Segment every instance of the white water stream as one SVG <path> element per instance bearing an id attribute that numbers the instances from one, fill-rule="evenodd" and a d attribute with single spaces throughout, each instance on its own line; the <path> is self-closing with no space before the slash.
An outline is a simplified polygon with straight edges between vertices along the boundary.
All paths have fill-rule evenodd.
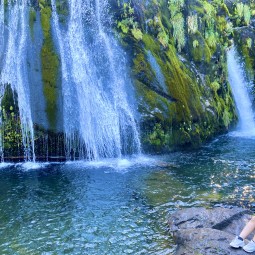
<path id="1" fill-rule="evenodd" d="M 122 52 L 113 38 L 104 30 L 111 29 L 104 26 L 104 22 L 108 24 L 110 19 L 107 10 L 107 1 L 103 0 L 89 1 L 73 0 L 69 0 L 69 11 L 70 15 L 68 23 L 67 29 L 61 28 L 54 0 L 51 0 L 54 29 L 56 34 L 61 61 L 62 73 L 62 91 L 64 106 L 64 129 L 66 137 L 66 144 L 67 158 L 72 152 L 78 154 L 80 158 L 86 158 L 90 160 L 105 157 L 121 157 L 122 154 L 130 153 L 140 153 L 140 148 L 139 135 L 133 110 L 128 101 L 127 87 L 132 87 L 131 81 L 126 77 L 125 60 Z"/>
<path id="2" fill-rule="evenodd" d="M 24 148 L 24 155 L 26 160 L 31 160 L 35 161 L 34 144 L 34 134 L 30 103 L 30 94 L 28 81 L 27 62 L 27 50 L 28 42 L 27 44 L 29 17 L 28 0 L 16 0 L 18 1 L 9 0 L 6 16 L 8 17 L 6 27 L 8 35 L 5 47 L 5 53 L 2 70 L 0 76 L 0 82 L 2 86 L 10 85 L 13 91 L 17 92 L 18 98 L 18 103 L 22 134 L 22 140 Z M 1 34 L 2 36 L 4 33 L 5 24 L 1 23 Z M 1 1 L 1 15 L 3 15 L 4 1 Z M 4 20 L 1 16 L 1 22 L 5 22 Z"/>
<path id="3" fill-rule="evenodd" d="M 252 107 L 252 103 L 249 94 L 249 85 L 245 78 L 245 74 L 244 69 L 239 60 L 235 47 L 233 47 L 227 52 L 228 70 L 229 80 L 234 98 L 236 106 L 238 113 L 239 121 L 237 131 L 233 134 L 243 136 L 255 136 L 255 128 L 254 113 Z"/>

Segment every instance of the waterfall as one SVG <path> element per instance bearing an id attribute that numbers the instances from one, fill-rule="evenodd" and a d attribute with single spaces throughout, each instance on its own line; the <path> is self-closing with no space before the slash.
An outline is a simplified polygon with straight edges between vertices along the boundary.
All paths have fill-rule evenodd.
<path id="1" fill-rule="evenodd" d="M 234 46 L 227 52 L 228 72 L 229 80 L 234 98 L 239 117 L 238 130 L 238 135 L 251 136 L 255 135 L 255 127 L 254 114 L 252 108 L 252 104 L 251 100 L 249 96 L 248 88 L 248 84 L 245 78 L 245 73 L 242 65 L 240 64 L 237 52 Z"/>
<path id="2" fill-rule="evenodd" d="M 18 96 L 18 104 L 20 117 L 22 136 L 22 140 L 24 148 L 24 155 L 26 160 L 31 160 L 35 161 L 34 144 L 34 136 L 33 123 L 31 115 L 29 84 L 28 83 L 27 60 L 26 55 L 28 31 L 28 24 L 29 12 L 27 0 L 16 0 L 18 1 L 9 0 L 8 3 L 7 14 L 6 12 L 8 23 L 6 27 L 8 33 L 5 48 L 5 54 L 3 62 L 3 66 L 1 71 L 0 80 L 1 85 L 4 86 L 10 84 L 12 90 L 16 92 Z M 4 33 L 4 26 L 2 16 L 1 17 L 1 37 Z M 4 15 L 3 10 L 4 0 L 1 3 L 1 15 Z"/>
<path id="3" fill-rule="evenodd" d="M 1 59 L 3 51 L 4 39 L 4 0 L 1 0 L 0 9 L 0 59 Z"/>
<path id="4" fill-rule="evenodd" d="M 1 65 L 4 49 L 4 0 L 1 0 L 0 9 L 0 67 Z M 4 157 L 3 150 L 3 133 L 2 128 L 1 128 L 0 137 L 0 157 L 2 162 L 3 160 L 3 155 Z M 4 91 L 3 85 L 2 87 L 0 83 L 0 97 L 3 97 Z M 0 110 L 0 128 L 3 125 L 2 120 L 2 110 Z"/>
<path id="5" fill-rule="evenodd" d="M 56 9 L 55 0 L 51 0 L 53 24 L 55 35 L 57 39 L 58 48 L 61 60 L 62 80 L 62 94 L 63 98 L 64 130 L 66 138 L 66 146 L 67 158 L 71 153 L 78 154 L 80 158 L 86 158 L 90 160 L 105 157 L 119 157 L 126 153 L 139 153 L 140 149 L 139 134 L 133 110 L 129 101 L 127 89 L 132 88 L 131 80 L 126 76 L 127 71 L 124 54 L 111 34 L 108 27 L 110 27 L 110 16 L 108 13 L 108 4 L 106 0 L 85 1 L 79 0 L 69 0 L 69 17 L 67 28 L 61 26 Z"/>

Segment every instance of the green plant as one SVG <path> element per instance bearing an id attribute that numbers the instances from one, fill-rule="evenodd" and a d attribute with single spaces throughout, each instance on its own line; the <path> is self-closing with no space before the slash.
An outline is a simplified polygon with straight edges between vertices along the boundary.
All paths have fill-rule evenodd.
<path id="1" fill-rule="evenodd" d="M 21 127 L 20 120 L 18 114 L 14 112 L 14 108 L 11 106 L 8 110 L 4 107 L 1 108 L 2 120 L 1 133 L 3 141 L 4 147 L 6 149 L 10 149 L 14 150 L 14 148 L 20 147 L 22 144 L 22 140 Z"/>
<path id="2" fill-rule="evenodd" d="M 173 28 L 173 34 L 174 40 L 177 45 L 177 47 L 178 51 L 182 51 L 181 50 L 185 45 L 185 40 L 184 23 L 184 19 L 182 13 L 178 13 L 171 19 Z"/>
<path id="3" fill-rule="evenodd" d="M 148 140 L 149 144 L 155 147 L 156 151 L 160 150 L 161 149 L 168 144 L 169 144 L 170 140 L 170 136 L 164 131 L 160 123 L 156 123 L 153 129 L 153 132 L 148 136 Z"/>
<path id="4" fill-rule="evenodd" d="M 236 6 L 235 12 L 238 18 L 239 16 L 240 20 L 243 16 L 244 12 L 244 4 L 242 3 L 237 3 Z"/>
<path id="5" fill-rule="evenodd" d="M 252 39 L 251 38 L 247 38 L 246 43 L 248 48 L 251 49 L 252 45 Z"/>
<path id="6" fill-rule="evenodd" d="M 226 110 L 228 109 L 224 109 L 223 115 L 222 119 L 223 117 L 223 121 L 226 128 L 228 128 L 231 122 L 230 113 Z"/>
<path id="7" fill-rule="evenodd" d="M 141 30 L 135 27 L 131 29 L 131 32 L 135 39 L 139 41 L 140 40 L 142 40 L 143 34 Z"/>
<path id="8" fill-rule="evenodd" d="M 213 5 L 206 1 L 203 1 L 203 6 L 205 11 L 209 18 L 212 18 L 216 13 L 216 11 Z"/>
<path id="9" fill-rule="evenodd" d="M 216 81 L 215 81 L 211 83 L 210 86 L 211 88 L 214 92 L 216 94 L 220 87 L 220 84 Z"/>
<path id="10" fill-rule="evenodd" d="M 226 25 L 225 31 L 227 36 L 231 35 L 233 32 L 233 23 L 231 22 L 227 22 Z"/>
<path id="11" fill-rule="evenodd" d="M 194 40 L 193 43 L 193 48 L 197 48 L 199 46 L 199 42 L 196 40 Z"/>
<path id="12" fill-rule="evenodd" d="M 164 30 L 160 32 L 159 32 L 157 37 L 160 43 L 166 48 L 168 44 L 169 38 L 165 31 Z"/>
<path id="13" fill-rule="evenodd" d="M 195 34 L 197 32 L 198 28 L 198 19 L 197 14 L 189 16 L 188 15 L 187 21 L 188 29 L 188 33 L 191 34 Z"/>
<path id="14" fill-rule="evenodd" d="M 126 34 L 130 32 L 133 37 L 137 40 L 142 40 L 143 34 L 139 26 L 138 22 L 135 21 L 134 14 L 134 8 L 132 8 L 130 3 L 124 3 L 122 7 L 122 11 L 121 18 L 122 19 L 117 22 L 117 27 L 121 30 L 123 34 Z"/>
<path id="15" fill-rule="evenodd" d="M 245 24 L 248 25 L 250 24 L 251 15 L 251 11 L 249 6 L 246 4 L 245 4 L 243 8 L 243 12 L 244 20 Z"/>
<path id="16" fill-rule="evenodd" d="M 207 43 L 210 48 L 215 49 L 217 44 L 217 38 L 216 34 L 212 31 L 208 31 L 210 32 L 207 32 L 205 37 L 206 39 L 206 41 Z"/>
<path id="17" fill-rule="evenodd" d="M 213 30 L 214 28 L 216 12 L 215 8 L 209 3 L 204 1 L 203 4 L 205 12 L 204 16 L 205 22 L 206 20 L 207 29 L 209 30 Z"/>
<path id="18" fill-rule="evenodd" d="M 168 3 L 168 7 L 172 18 L 174 16 L 181 11 L 181 10 L 184 5 L 184 0 L 169 0 Z"/>

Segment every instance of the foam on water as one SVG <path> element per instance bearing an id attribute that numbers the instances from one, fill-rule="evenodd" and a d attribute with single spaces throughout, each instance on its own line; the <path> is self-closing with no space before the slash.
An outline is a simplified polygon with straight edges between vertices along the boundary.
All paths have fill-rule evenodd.
<path id="1" fill-rule="evenodd" d="M 38 162 L 33 162 L 29 161 L 24 163 L 19 163 L 15 164 L 15 167 L 18 168 L 22 169 L 23 171 L 27 171 L 34 170 L 43 169 L 51 164 L 51 163 L 46 162 L 42 163 Z"/>
<path id="2" fill-rule="evenodd" d="M 128 157 L 105 159 L 97 161 L 87 161 L 83 160 L 77 161 L 69 161 L 64 164 L 71 166 L 73 169 L 78 168 L 84 167 L 87 168 L 110 168 L 115 171 L 124 171 L 132 168 L 136 166 L 142 167 L 147 166 L 154 167 L 152 166 L 157 166 L 162 160 L 157 157 L 148 157 L 141 155 L 140 156 L 136 156 Z"/>
<path id="3" fill-rule="evenodd" d="M 0 169 L 8 168 L 9 167 L 13 165 L 14 165 L 14 163 L 10 163 L 2 162 L 0 164 Z"/>
<path id="4" fill-rule="evenodd" d="M 255 129 L 245 132 L 243 131 L 233 131 L 227 134 L 230 136 L 235 137 L 241 137 L 247 139 L 255 139 Z"/>

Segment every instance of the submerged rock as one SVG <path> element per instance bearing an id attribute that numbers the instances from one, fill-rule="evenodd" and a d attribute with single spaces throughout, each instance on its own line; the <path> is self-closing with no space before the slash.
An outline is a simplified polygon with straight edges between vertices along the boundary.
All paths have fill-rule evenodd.
<path id="1" fill-rule="evenodd" d="M 170 231 L 172 234 L 177 245 L 176 255 L 204 254 L 208 255 L 213 254 L 227 255 L 232 254 L 247 254 L 241 249 L 234 249 L 229 246 L 229 244 L 234 237 L 239 234 L 242 229 L 251 217 L 251 211 L 240 208 L 215 208 L 211 209 L 199 208 L 189 208 L 187 209 L 179 210 L 172 214 L 169 220 Z"/>

